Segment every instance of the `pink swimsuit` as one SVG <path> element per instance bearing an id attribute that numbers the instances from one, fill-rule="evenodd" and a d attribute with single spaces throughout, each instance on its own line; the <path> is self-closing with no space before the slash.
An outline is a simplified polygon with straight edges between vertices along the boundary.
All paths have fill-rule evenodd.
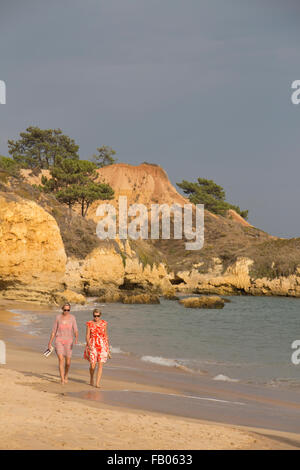
<path id="1" fill-rule="evenodd" d="M 73 339 L 73 335 L 78 331 L 76 320 L 74 316 L 70 314 L 66 316 L 59 314 L 56 318 L 52 331 L 55 335 L 55 348 L 57 355 L 62 355 L 68 357 L 72 356 Z"/>

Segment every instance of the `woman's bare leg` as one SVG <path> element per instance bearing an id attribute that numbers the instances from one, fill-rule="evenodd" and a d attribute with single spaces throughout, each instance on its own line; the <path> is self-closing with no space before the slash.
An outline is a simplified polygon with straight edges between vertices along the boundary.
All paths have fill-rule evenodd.
<path id="1" fill-rule="evenodd" d="M 96 364 L 95 363 L 91 363 L 90 366 L 90 370 L 89 368 L 90 374 L 90 385 L 92 385 L 93 387 L 94 383 L 94 376 L 95 368 Z"/>
<path id="2" fill-rule="evenodd" d="M 102 373 L 102 369 L 103 363 L 99 362 L 98 363 L 98 368 L 97 372 L 96 387 L 99 388 L 100 388 L 100 382 Z"/>
<path id="3" fill-rule="evenodd" d="M 60 354 L 58 356 L 59 366 L 59 370 L 61 379 L 61 383 L 64 384 L 65 375 L 64 374 L 64 356 Z"/>
<path id="4" fill-rule="evenodd" d="M 65 365 L 64 378 L 64 382 L 67 383 L 68 383 L 68 375 L 71 363 L 71 357 L 65 357 Z"/>

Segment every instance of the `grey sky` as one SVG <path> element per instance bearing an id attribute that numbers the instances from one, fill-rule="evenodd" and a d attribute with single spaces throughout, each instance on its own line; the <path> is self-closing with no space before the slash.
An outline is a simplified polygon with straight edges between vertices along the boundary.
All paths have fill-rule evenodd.
<path id="1" fill-rule="evenodd" d="M 81 158 L 89 158 L 98 146 L 105 144 L 114 148 L 120 161 L 136 164 L 146 161 L 161 164 L 174 184 L 183 179 L 192 180 L 199 176 L 212 179 L 224 187 L 229 201 L 249 211 L 249 222 L 275 235 L 286 237 L 300 236 L 300 218 L 298 214 L 300 161 L 298 139 L 300 123 L 300 107 L 291 104 L 291 83 L 300 77 L 299 56 L 300 34 L 299 29 L 300 7 L 296 0 L 106 0 L 25 0 L 0 1 L 0 79 L 7 82 L 7 105 L 0 105 L 0 153 L 7 156 L 7 138 L 14 138 L 29 125 L 37 125 L 42 128 L 61 128 L 79 144 Z"/>

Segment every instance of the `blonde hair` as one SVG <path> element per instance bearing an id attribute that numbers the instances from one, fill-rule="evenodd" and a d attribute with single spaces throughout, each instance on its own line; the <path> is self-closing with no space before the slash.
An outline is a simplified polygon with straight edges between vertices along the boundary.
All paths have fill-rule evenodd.
<path id="1" fill-rule="evenodd" d="M 70 310 L 71 308 L 71 307 L 70 303 L 64 303 L 62 306 L 62 310 L 63 310 L 65 306 L 69 306 Z"/>
<path id="2" fill-rule="evenodd" d="M 98 309 L 96 309 L 98 308 L 94 309 L 92 313 L 93 313 L 94 316 L 94 313 L 99 313 L 101 317 L 102 312 Z"/>

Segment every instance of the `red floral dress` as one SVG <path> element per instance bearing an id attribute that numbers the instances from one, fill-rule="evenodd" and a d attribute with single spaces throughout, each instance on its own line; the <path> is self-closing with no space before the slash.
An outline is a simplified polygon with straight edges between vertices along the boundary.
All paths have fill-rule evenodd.
<path id="1" fill-rule="evenodd" d="M 96 324 L 96 322 L 92 320 L 85 323 L 89 327 L 90 335 L 90 349 L 87 345 L 84 352 L 84 358 L 92 363 L 101 362 L 103 363 L 107 361 L 109 351 L 109 347 L 108 340 L 106 333 L 106 328 L 107 322 L 104 320 L 100 320 Z"/>

